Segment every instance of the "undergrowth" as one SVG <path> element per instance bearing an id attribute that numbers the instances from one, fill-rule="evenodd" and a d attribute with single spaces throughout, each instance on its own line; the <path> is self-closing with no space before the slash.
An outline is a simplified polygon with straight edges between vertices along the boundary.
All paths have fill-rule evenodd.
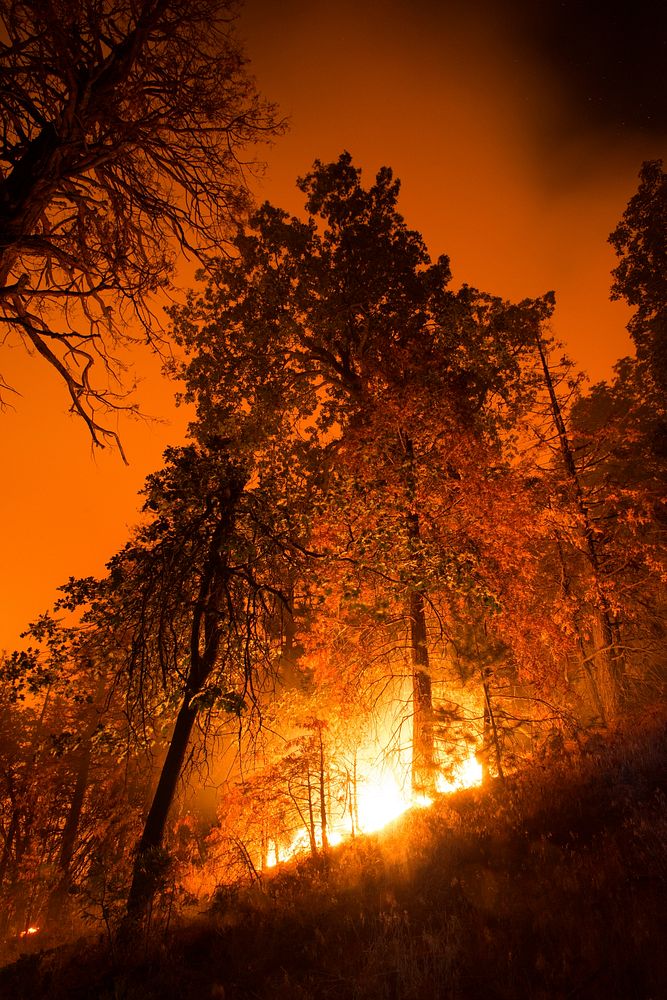
<path id="1" fill-rule="evenodd" d="M 305 860 L 280 868 L 253 887 L 221 891 L 206 914 L 182 920 L 122 950 L 106 941 L 88 941 L 25 955 L 0 972 L 0 996 L 17 999 L 202 1000 L 326 1000 L 424 1000 L 428 998 L 564 1000 L 660 1000 L 667 992 L 662 934 L 667 873 L 667 754 L 664 723 L 656 720 L 637 735 L 620 735 L 541 762 L 505 783 L 448 796 L 427 810 L 415 810 L 380 833 L 343 845 L 318 863 Z"/>

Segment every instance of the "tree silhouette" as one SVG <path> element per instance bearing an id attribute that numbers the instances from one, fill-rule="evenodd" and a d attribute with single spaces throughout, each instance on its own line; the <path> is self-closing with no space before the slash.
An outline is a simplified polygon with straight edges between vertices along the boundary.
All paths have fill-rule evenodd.
<path id="1" fill-rule="evenodd" d="M 636 194 L 631 198 L 620 222 L 608 239 L 621 259 L 613 272 L 612 299 L 624 298 L 636 310 L 628 326 L 636 346 L 638 358 L 647 364 L 652 377 L 662 392 L 667 391 L 667 179 L 660 160 L 644 162 L 640 171 L 640 183 Z"/>
<path id="2" fill-rule="evenodd" d="M 124 406 L 123 367 L 115 348 L 143 339 L 155 346 L 161 338 L 150 309 L 150 295 L 170 281 L 177 249 L 206 260 L 248 205 L 241 150 L 277 131 L 274 109 L 259 99 L 245 70 L 245 60 L 231 29 L 236 4 L 229 0 L 0 0 L 0 109 L 0 338 L 14 337 L 52 366 L 67 386 L 73 412 L 84 420 L 96 446 L 119 438 L 100 422 L 102 412 Z"/>

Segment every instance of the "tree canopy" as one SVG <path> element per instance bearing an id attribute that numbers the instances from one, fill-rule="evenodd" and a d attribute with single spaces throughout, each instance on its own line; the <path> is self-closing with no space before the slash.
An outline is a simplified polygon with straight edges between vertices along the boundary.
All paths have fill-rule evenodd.
<path id="1" fill-rule="evenodd" d="M 628 327 L 635 343 L 639 359 L 646 362 L 652 377 L 663 392 L 667 391 L 667 178 L 662 167 L 662 160 L 645 161 L 640 171 L 638 190 L 630 200 L 621 220 L 608 239 L 620 260 L 613 272 L 612 299 L 624 298 L 635 310 Z"/>
<path id="2" fill-rule="evenodd" d="M 9 895 L 27 873 L 36 895 L 24 912 L 67 906 L 66 895 L 79 883 L 96 892 L 122 838 L 116 900 L 131 930 L 179 869 L 184 841 L 199 821 L 184 812 L 191 759 L 219 777 L 216 829 L 200 840 L 201 869 L 261 882 L 264 869 L 307 848 L 318 858 L 341 837 L 375 829 L 410 805 L 483 779 L 505 787 L 528 762 L 613 727 L 664 689 L 664 518 L 661 505 L 665 470 L 652 443 L 651 412 L 663 413 L 646 359 L 619 362 L 617 382 L 588 391 L 567 358 L 558 360 L 549 330 L 554 294 L 512 303 L 466 285 L 454 289 L 446 256 L 432 260 L 421 234 L 409 228 L 398 210 L 399 183 L 386 167 L 367 186 L 348 152 L 330 164 L 318 161 L 299 183 L 307 211 L 301 219 L 265 203 L 238 230 L 181 306 L 170 309 L 174 337 L 184 353 L 175 369 L 196 412 L 187 444 L 166 450 L 163 467 L 147 478 L 142 520 L 101 579 L 69 580 L 54 615 L 41 616 L 29 630 L 38 646 L 0 661 L 0 708 L 7 719 L 25 720 L 29 737 L 3 743 L 0 881 Z M 96 817 L 120 825 L 114 803 L 107 809 L 87 791 L 92 767 L 111 780 L 115 754 L 130 776 L 123 836 L 99 837 L 104 862 L 76 842 Z M 222 778 L 215 751 L 233 740 L 241 763 Z M 63 777 L 64 794 L 35 791 L 46 768 Z M 53 871 L 40 882 L 32 858 L 42 850 Z M 60 732 L 52 695 L 65 705 L 69 729 Z"/>

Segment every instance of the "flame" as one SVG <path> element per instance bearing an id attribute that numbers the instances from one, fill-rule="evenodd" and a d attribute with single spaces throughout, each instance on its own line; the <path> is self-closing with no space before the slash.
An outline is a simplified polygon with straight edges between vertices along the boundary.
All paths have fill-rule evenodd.
<path id="1" fill-rule="evenodd" d="M 473 753 L 461 763 L 453 768 L 449 780 L 441 773 L 436 776 L 436 788 L 439 793 L 450 793 L 464 788 L 475 787 L 482 783 L 483 770 L 481 764 Z"/>
<path id="2" fill-rule="evenodd" d="M 353 821 L 349 814 L 337 819 L 329 818 L 327 839 L 330 846 L 335 846 L 357 833 L 368 834 L 376 832 L 411 809 L 432 806 L 432 799 L 411 792 L 407 778 L 409 771 L 404 762 L 402 769 L 397 765 L 395 771 L 388 763 L 380 767 L 369 765 L 367 772 L 358 776 L 356 788 L 356 804 Z M 449 793 L 464 788 L 479 785 L 482 781 L 482 766 L 472 752 L 468 758 L 453 768 L 447 777 L 440 772 L 436 778 L 436 788 L 439 793 Z M 264 865 L 270 869 L 280 863 L 309 852 L 311 845 L 308 830 L 300 828 L 287 846 L 272 845 Z M 316 846 L 321 849 L 321 829 L 316 832 Z"/>
<path id="3" fill-rule="evenodd" d="M 31 926 L 19 933 L 19 937 L 22 938 L 36 934 L 39 930 L 39 927 Z"/>
<path id="4" fill-rule="evenodd" d="M 431 804 L 431 800 L 422 796 L 406 795 L 392 771 L 388 770 L 383 773 L 373 774 L 360 784 L 358 791 L 358 808 L 359 830 L 362 834 L 375 832 L 396 819 L 413 806 L 425 806 Z"/>

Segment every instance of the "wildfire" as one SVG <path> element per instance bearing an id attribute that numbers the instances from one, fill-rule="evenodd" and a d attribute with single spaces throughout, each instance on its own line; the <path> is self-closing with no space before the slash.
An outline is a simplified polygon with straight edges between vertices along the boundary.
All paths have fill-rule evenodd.
<path id="1" fill-rule="evenodd" d="M 31 926 L 19 933 L 19 937 L 22 938 L 36 934 L 39 930 L 39 927 Z"/>
<path id="2" fill-rule="evenodd" d="M 438 792 L 445 793 L 450 793 L 465 788 L 474 787 L 481 784 L 482 780 L 482 766 L 473 753 L 467 759 L 453 769 L 451 778 L 449 780 L 442 774 L 436 775 L 436 787 Z"/>
<path id="3" fill-rule="evenodd" d="M 358 777 L 353 805 L 348 807 L 341 818 L 330 817 L 327 835 L 328 845 L 335 846 L 357 833 L 368 834 L 376 832 L 411 809 L 432 806 L 432 798 L 414 794 L 408 789 L 407 772 L 398 776 L 390 766 L 379 767 L 370 767 L 364 775 Z M 447 793 L 481 784 L 482 778 L 482 767 L 473 753 L 465 760 L 453 768 L 448 775 L 438 774 L 436 780 L 436 788 L 439 793 Z M 266 864 L 268 868 L 308 852 L 312 844 L 307 829 L 301 828 L 287 846 L 272 845 Z M 316 846 L 321 847 L 321 830 L 315 834 Z"/>
<path id="4" fill-rule="evenodd" d="M 431 805 L 431 800 L 423 796 L 406 795 L 393 773 L 388 770 L 383 773 L 373 774 L 362 783 L 359 791 L 358 814 L 358 830 L 363 833 L 374 833 L 396 819 L 410 808 Z"/>

